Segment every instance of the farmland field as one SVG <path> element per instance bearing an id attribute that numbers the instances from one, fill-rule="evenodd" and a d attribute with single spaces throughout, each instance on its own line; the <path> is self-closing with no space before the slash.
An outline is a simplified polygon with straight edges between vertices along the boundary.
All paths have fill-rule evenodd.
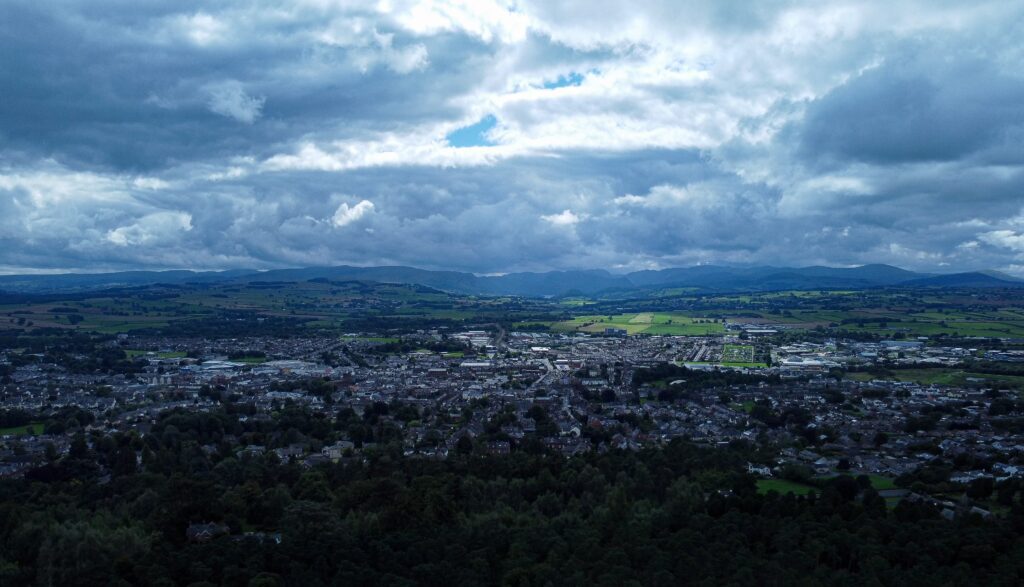
<path id="1" fill-rule="evenodd" d="M 625 330 L 630 334 L 641 334 L 679 336 L 698 336 L 720 334 L 724 332 L 724 326 L 721 322 L 710 319 L 692 317 L 681 313 L 643 312 L 632 314 L 598 315 L 577 316 L 571 320 L 557 323 L 552 328 L 557 331 L 572 331 L 592 333 L 603 333 L 606 328 L 616 328 Z"/>

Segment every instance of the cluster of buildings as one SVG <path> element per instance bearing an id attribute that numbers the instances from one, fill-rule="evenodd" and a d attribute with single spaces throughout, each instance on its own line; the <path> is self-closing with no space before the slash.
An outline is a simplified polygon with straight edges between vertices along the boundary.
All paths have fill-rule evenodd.
<path id="1" fill-rule="evenodd" d="M 750 465 L 761 475 L 776 475 L 789 466 L 803 467 L 821 476 L 846 471 L 898 476 L 923 468 L 936 458 L 955 459 L 965 467 L 952 473 L 950 483 L 967 483 L 980 477 L 1024 477 L 1024 437 L 1018 427 L 1016 395 L 981 382 L 968 386 L 910 383 L 891 379 L 836 376 L 836 371 L 867 374 L 874 366 L 951 366 L 982 355 L 991 360 L 1020 361 L 1021 352 L 933 346 L 923 340 L 869 342 L 840 341 L 800 342 L 772 347 L 761 337 L 754 342 L 735 333 L 705 337 L 597 335 L 512 332 L 496 329 L 461 332 L 426 330 L 397 337 L 409 351 L 384 351 L 395 338 L 366 333 L 343 337 L 259 338 L 220 340 L 128 336 L 111 343 L 128 350 L 146 365 L 136 374 L 74 373 L 59 365 L 31 361 L 12 370 L 2 392 L 2 408 L 46 416 L 71 407 L 93 414 L 86 428 L 144 433 L 169 409 L 212 410 L 227 402 L 244 407 L 241 418 L 270 419 L 284 407 L 299 406 L 333 419 L 344 413 L 362 417 L 373 411 L 377 426 L 386 425 L 394 434 L 386 438 L 341 430 L 328 441 L 290 438 L 234 447 L 239 454 L 259 455 L 271 453 L 309 465 L 357 457 L 385 442 L 400 442 L 402 451 L 410 457 L 445 458 L 457 450 L 502 454 L 536 445 L 567 455 L 615 449 L 637 449 L 681 438 L 714 446 L 742 440 L 773 448 L 774 459 Z M 46 451 L 67 452 L 72 425 L 33 434 L 12 433 L 0 438 L 0 476 L 18 475 L 44 461 Z M 704 388 L 666 396 L 663 390 L 685 383 L 685 378 L 636 384 L 636 373 L 668 363 L 706 369 L 734 369 L 761 376 L 751 383 Z M 755 345 L 765 366 L 720 366 L 725 344 Z M 460 344 L 463 351 L 431 351 L 439 342 Z"/>

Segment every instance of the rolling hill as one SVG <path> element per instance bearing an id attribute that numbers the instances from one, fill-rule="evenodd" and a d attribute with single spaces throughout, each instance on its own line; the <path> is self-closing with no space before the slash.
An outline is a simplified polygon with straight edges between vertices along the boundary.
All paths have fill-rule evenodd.
<path id="1" fill-rule="evenodd" d="M 264 282 L 292 282 L 316 279 L 416 284 L 454 293 L 477 295 L 556 296 L 569 294 L 590 295 L 615 293 L 621 295 L 643 295 L 660 290 L 679 288 L 710 292 L 800 290 L 823 289 L 865 289 L 882 287 L 949 288 L 1024 287 L 1024 281 L 997 272 L 987 271 L 935 275 L 918 273 L 887 265 L 874 264 L 847 268 L 816 266 L 797 268 L 762 266 L 747 267 L 701 266 L 640 271 L 618 275 L 604 270 L 592 270 L 512 273 L 498 276 L 481 276 L 466 272 L 429 270 L 402 266 L 359 267 L 349 266 L 296 268 L 265 271 L 234 270 L 221 272 L 165 271 L 137 271 L 95 274 L 0 275 L 0 290 L 19 293 L 48 293 L 81 291 L 160 284 L 192 284 Z"/>

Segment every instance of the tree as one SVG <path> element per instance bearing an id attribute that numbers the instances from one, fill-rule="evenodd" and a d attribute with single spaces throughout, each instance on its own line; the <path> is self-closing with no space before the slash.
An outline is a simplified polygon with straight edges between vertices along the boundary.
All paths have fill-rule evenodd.
<path id="1" fill-rule="evenodd" d="M 456 450 L 459 454 L 466 455 L 472 453 L 473 449 L 473 443 L 469 436 L 464 434 L 457 440 L 456 445 Z"/>
<path id="2" fill-rule="evenodd" d="M 135 474 L 137 466 L 137 457 L 136 453 L 129 444 L 125 443 L 117 449 L 116 455 L 112 469 L 113 473 L 118 476 L 125 476 Z"/>
<path id="3" fill-rule="evenodd" d="M 986 499 L 991 496 L 994 490 L 994 480 L 990 477 L 981 477 L 971 481 L 966 490 L 966 495 L 972 499 L 981 500 Z"/>
<path id="4" fill-rule="evenodd" d="M 68 457 L 72 459 L 85 459 L 89 458 L 89 448 L 83 433 L 79 432 L 73 438 L 70 444 Z"/>

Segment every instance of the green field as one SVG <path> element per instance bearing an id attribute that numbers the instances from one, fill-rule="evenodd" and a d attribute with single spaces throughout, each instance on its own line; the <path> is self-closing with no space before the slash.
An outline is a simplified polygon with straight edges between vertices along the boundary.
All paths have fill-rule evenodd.
<path id="1" fill-rule="evenodd" d="M 0 436 L 10 435 L 14 435 L 18 436 L 23 435 L 38 435 L 43 433 L 44 429 L 44 424 L 40 423 L 32 423 L 26 425 L 14 427 L 0 428 Z"/>
<path id="2" fill-rule="evenodd" d="M 775 491 L 781 494 L 792 493 L 796 495 L 806 495 L 810 493 L 817 493 L 819 490 L 815 487 L 802 483 L 781 479 L 758 479 L 757 484 L 758 492 L 764 494 L 770 491 Z M 896 486 L 891 478 L 879 475 L 868 475 L 872 486 L 876 490 L 896 489 Z M 816 480 L 824 480 L 827 478 L 816 478 Z"/>
<path id="3" fill-rule="evenodd" d="M 614 328 L 626 330 L 630 334 L 642 334 L 676 336 L 699 336 L 721 334 L 725 332 L 724 325 L 720 322 L 709 319 L 690 316 L 682 313 L 643 312 L 609 315 L 591 315 L 577 316 L 571 320 L 555 323 L 551 329 L 558 331 L 572 331 L 602 334 L 606 328 Z"/>
<path id="4" fill-rule="evenodd" d="M 804 484 L 786 480 L 778 479 L 759 479 L 757 482 L 757 488 L 759 493 L 764 494 L 773 491 L 781 494 L 792 493 L 799 496 L 818 492 L 817 488 Z"/>
<path id="5" fill-rule="evenodd" d="M 895 489 L 896 486 L 892 478 L 891 478 L 873 474 L 868 476 L 874 489 L 879 490 Z"/>
<path id="6" fill-rule="evenodd" d="M 755 402 L 750 400 L 740 403 L 735 403 L 730 406 L 737 411 L 741 411 L 747 414 L 750 414 L 755 406 Z"/>

